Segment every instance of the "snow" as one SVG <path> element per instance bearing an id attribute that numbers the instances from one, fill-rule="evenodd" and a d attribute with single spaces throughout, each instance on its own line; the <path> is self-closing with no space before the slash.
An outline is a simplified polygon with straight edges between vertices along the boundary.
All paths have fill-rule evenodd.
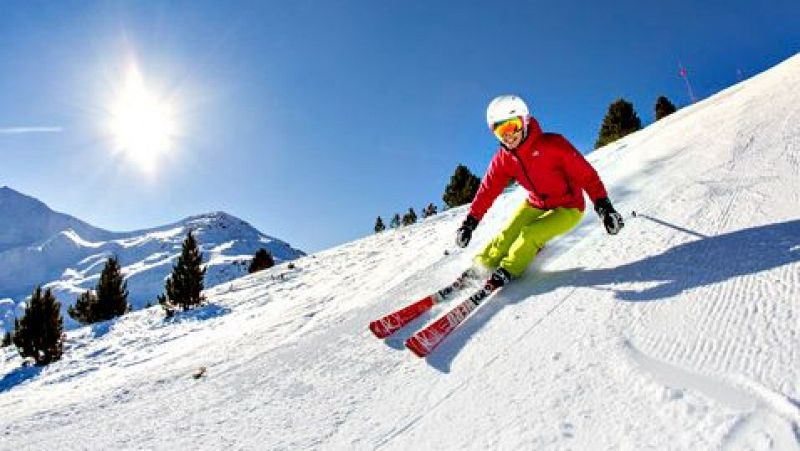
<path id="1" fill-rule="evenodd" d="M 525 195 L 517 189 L 505 194 L 492 207 L 467 250 L 453 249 L 454 233 L 466 209 L 452 209 L 413 226 L 375 235 L 297 260 L 294 271 L 283 265 L 207 289 L 208 306 L 167 319 L 155 308 L 140 310 L 118 320 L 69 331 L 64 359 L 42 369 L 26 367 L 10 348 L 0 352 L 0 434 L 4 448 L 291 449 L 800 449 L 800 104 L 800 55 L 589 155 L 628 224 L 619 236 L 608 236 L 590 211 L 575 231 L 549 244 L 525 276 L 489 299 L 426 360 L 402 349 L 402 339 L 444 311 L 444 305 L 386 341 L 376 340 L 367 329 L 368 322 L 449 282 L 496 232 Z M 204 366 L 205 376 L 193 377 Z"/>
<path id="2" fill-rule="evenodd" d="M 120 233 L 102 231 L 67 215 L 55 212 L 39 201 L 5 187 L 0 189 L 0 297 L 8 297 L 20 302 L 29 296 L 36 285 L 41 284 L 50 289 L 61 303 L 67 329 L 80 326 L 67 315 L 67 310 L 82 292 L 95 287 L 103 267 L 110 256 L 117 256 L 128 284 L 130 304 L 136 310 L 156 301 L 156 297 L 163 292 L 164 283 L 181 251 L 181 244 L 188 230 L 193 230 L 201 248 L 207 268 L 206 287 L 232 280 L 246 274 L 249 263 L 258 249 L 265 246 L 279 263 L 305 255 L 282 241 L 264 235 L 244 221 L 222 212 L 194 216 L 174 224 L 148 230 Z M 12 316 L 0 330 L 0 335 L 13 327 L 13 305 L 0 304 L 0 318 Z M 5 222 L 3 218 L 14 218 Z"/>

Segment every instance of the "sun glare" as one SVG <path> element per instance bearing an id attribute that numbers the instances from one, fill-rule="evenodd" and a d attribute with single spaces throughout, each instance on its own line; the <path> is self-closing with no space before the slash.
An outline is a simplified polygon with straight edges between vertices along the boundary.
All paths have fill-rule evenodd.
<path id="1" fill-rule="evenodd" d="M 122 154 L 130 163 L 134 164 L 144 171 L 151 174 L 156 171 L 162 156 L 171 150 L 175 133 L 174 113 L 169 103 L 146 88 L 142 75 L 135 66 L 131 65 L 127 72 L 125 81 L 111 109 L 110 129 L 114 142 L 114 150 Z"/>

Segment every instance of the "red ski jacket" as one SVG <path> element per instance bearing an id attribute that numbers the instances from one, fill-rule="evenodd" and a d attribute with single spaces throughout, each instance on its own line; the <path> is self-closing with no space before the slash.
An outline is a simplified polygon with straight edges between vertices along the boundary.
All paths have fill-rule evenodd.
<path id="1" fill-rule="evenodd" d="M 608 195 L 596 171 L 580 153 L 561 134 L 543 133 L 537 121 L 531 117 L 526 139 L 514 150 L 509 150 L 502 146 L 493 157 L 470 208 L 470 214 L 480 221 L 495 200 L 507 186 L 512 177 L 529 192 L 528 201 L 533 207 L 546 210 L 560 207 L 586 209 L 582 191 L 586 191 L 593 202 Z"/>

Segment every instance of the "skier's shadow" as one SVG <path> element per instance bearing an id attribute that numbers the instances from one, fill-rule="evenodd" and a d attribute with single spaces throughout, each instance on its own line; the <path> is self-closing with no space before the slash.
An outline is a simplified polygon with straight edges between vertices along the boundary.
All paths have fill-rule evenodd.
<path id="1" fill-rule="evenodd" d="M 646 218 L 661 224 L 690 233 L 700 239 L 670 248 L 659 254 L 613 268 L 592 270 L 579 267 L 561 271 L 536 273 L 530 276 L 530 283 L 509 286 L 491 298 L 446 339 L 426 360 L 433 367 L 448 374 L 452 362 L 469 340 L 493 317 L 507 305 L 514 304 L 530 299 L 559 287 L 589 287 L 612 292 L 619 301 L 634 302 L 656 302 L 702 286 L 711 286 L 737 277 L 759 273 L 800 261 L 800 220 L 796 220 L 744 229 L 716 236 L 707 237 L 654 218 Z M 625 288 L 628 283 L 647 283 L 648 288 L 642 289 Z M 504 346 L 498 344 L 498 350 Z"/>

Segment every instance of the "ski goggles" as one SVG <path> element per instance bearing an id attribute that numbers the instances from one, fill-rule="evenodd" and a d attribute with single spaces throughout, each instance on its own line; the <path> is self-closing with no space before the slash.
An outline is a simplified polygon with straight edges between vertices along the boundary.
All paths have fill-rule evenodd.
<path id="1" fill-rule="evenodd" d="M 500 140 L 502 140 L 503 136 L 507 134 L 512 134 L 523 130 L 524 122 L 522 117 L 514 117 L 492 124 L 492 131 L 496 137 Z"/>

